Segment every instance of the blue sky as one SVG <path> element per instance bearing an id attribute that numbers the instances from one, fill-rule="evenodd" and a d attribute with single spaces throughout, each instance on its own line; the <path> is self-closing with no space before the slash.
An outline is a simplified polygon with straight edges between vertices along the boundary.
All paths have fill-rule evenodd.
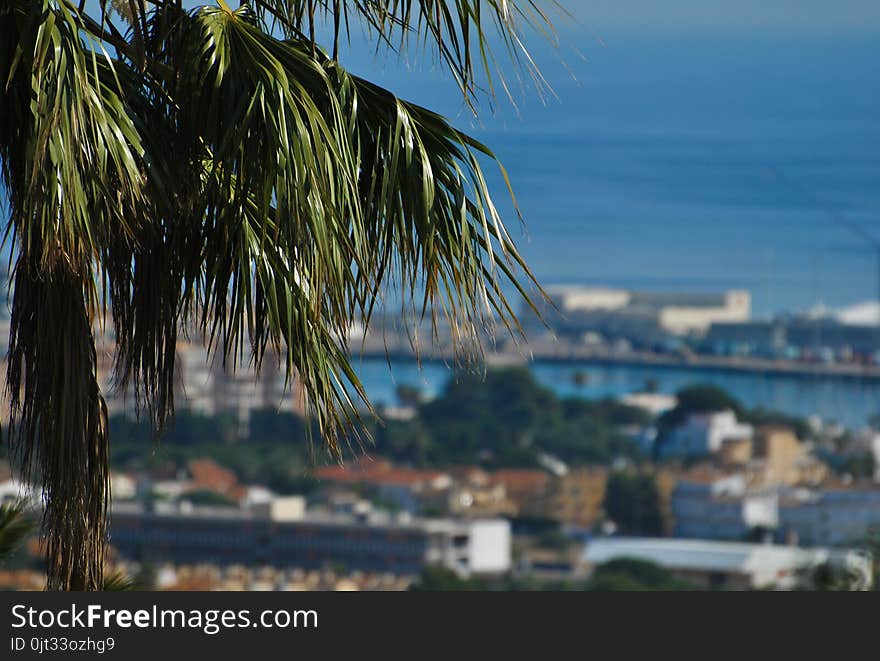
<path id="1" fill-rule="evenodd" d="M 624 27 L 709 29 L 714 27 L 745 28 L 848 30 L 880 30 L 880 1 L 876 0 L 562 0 L 562 4 L 574 14 L 580 22 L 592 29 L 599 30 Z M 214 4 L 187 0 L 187 5 Z M 238 0 L 229 0 L 228 5 L 235 7 Z M 540 4 L 550 5 L 549 0 L 539 0 Z"/>
<path id="2" fill-rule="evenodd" d="M 876 0 L 613 0 L 565 0 L 564 4 L 587 26 L 598 30 L 617 27 L 706 28 L 722 27 L 731 28 L 814 29 L 831 30 L 880 30 L 880 2 Z"/>

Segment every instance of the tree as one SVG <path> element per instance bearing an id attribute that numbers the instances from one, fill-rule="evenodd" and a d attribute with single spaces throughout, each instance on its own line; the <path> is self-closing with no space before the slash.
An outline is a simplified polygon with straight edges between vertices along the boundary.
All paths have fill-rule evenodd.
<path id="1" fill-rule="evenodd" d="M 813 567 L 802 568 L 798 573 L 798 580 L 794 589 L 802 591 L 853 591 L 868 590 L 871 586 L 866 584 L 864 576 L 855 568 L 834 565 L 826 561 Z"/>
<path id="2" fill-rule="evenodd" d="M 418 581 L 410 585 L 410 591 L 484 591 L 488 589 L 485 582 L 477 578 L 463 578 L 450 569 L 437 566 L 430 566 L 423 569 Z"/>
<path id="3" fill-rule="evenodd" d="M 413 407 L 418 405 L 425 398 L 420 388 L 417 387 L 410 384 L 402 383 L 397 386 L 395 390 L 396 397 L 400 405 Z"/>
<path id="4" fill-rule="evenodd" d="M 502 289 L 509 282 L 526 298 L 533 279 L 496 211 L 480 162 L 492 152 L 439 116 L 347 71 L 339 61 L 339 39 L 356 20 L 378 48 L 427 44 L 457 82 L 470 108 L 497 77 L 488 33 L 496 30 L 503 45 L 540 84 L 541 79 L 523 48 L 523 27 L 547 33 L 550 20 L 537 3 L 515 0 L 462 3 L 314 0 L 253 0 L 233 10 L 222 0 L 188 10 L 180 0 L 117 3 L 122 17 L 107 4 L 61 0 L 7 0 L 0 5 L 0 162 L 9 212 L 7 231 L 15 264 L 7 379 L 11 413 L 10 442 L 26 477 L 41 484 L 45 501 L 43 523 L 49 588 L 93 589 L 101 585 L 109 499 L 107 411 L 99 384 L 94 329 L 111 325 L 115 336 L 114 375 L 160 434 L 174 411 L 175 345 L 181 334 L 204 340 L 211 355 L 231 370 L 246 362 L 258 370 L 267 355 L 281 364 L 288 380 L 299 379 L 325 448 L 336 457 L 345 430 L 359 426 L 356 402 L 367 398 L 349 362 L 345 338 L 357 319 L 368 322 L 380 294 L 398 284 L 402 311 L 447 318 L 460 346 L 473 347 L 484 324 L 498 320 L 512 330 L 518 324 Z M 332 26 L 327 51 L 316 42 L 316 24 Z"/>
<path id="5" fill-rule="evenodd" d="M 572 376 L 572 383 L 580 389 L 581 389 L 587 385 L 589 381 L 589 377 L 588 373 L 583 370 L 576 370 Z"/>
<path id="6" fill-rule="evenodd" d="M 728 409 L 738 412 L 742 412 L 742 404 L 724 390 L 716 386 L 705 384 L 697 384 L 687 387 L 677 392 L 677 408 L 687 413 L 696 412 L 707 412 L 722 411 Z"/>
<path id="7" fill-rule="evenodd" d="M 810 426 L 807 421 L 802 418 L 787 415 L 777 411 L 773 411 L 760 407 L 750 410 L 742 411 L 742 420 L 755 426 L 782 426 L 791 428 L 792 430 L 799 439 L 807 439 L 813 436 Z"/>
<path id="8" fill-rule="evenodd" d="M 631 474 L 624 472 L 615 472 L 608 479 L 603 506 L 606 514 L 617 526 L 623 534 L 655 536 L 662 534 L 663 524 L 658 492 L 653 476 L 645 474 Z"/>
<path id="9" fill-rule="evenodd" d="M 698 589 L 696 585 L 680 579 L 667 569 L 655 563 L 637 558 L 622 557 L 613 559 L 597 566 L 592 575 L 588 589 L 595 591 L 672 591 L 693 590 Z"/>
<path id="10" fill-rule="evenodd" d="M 662 432 L 670 430 L 684 423 L 691 413 L 719 412 L 726 410 L 732 410 L 740 419 L 743 414 L 743 408 L 740 402 L 719 387 L 709 384 L 695 384 L 676 392 L 677 403 L 676 407 L 662 414 L 658 420 L 658 426 Z"/>

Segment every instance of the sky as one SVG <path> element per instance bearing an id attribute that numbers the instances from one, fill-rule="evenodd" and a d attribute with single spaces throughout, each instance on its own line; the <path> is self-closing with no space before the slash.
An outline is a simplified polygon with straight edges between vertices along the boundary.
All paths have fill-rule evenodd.
<path id="1" fill-rule="evenodd" d="M 700 29 L 714 27 L 745 28 L 848 30 L 880 30 L 880 2 L 876 0 L 561 0 L 562 4 L 585 26 L 597 30 L 624 27 L 635 28 L 646 27 Z M 188 0 L 186 4 L 193 6 L 209 3 Z M 536 0 L 541 5 L 550 5 L 550 0 Z M 235 7 L 238 0 L 229 0 L 228 5 Z M 89 4 L 96 5 L 95 0 L 90 0 Z"/>
<path id="2" fill-rule="evenodd" d="M 620 27 L 646 27 L 699 29 L 716 27 L 733 28 L 810 29 L 835 30 L 880 30 L 880 2 L 875 0 L 612 0 L 564 0 L 564 4 L 584 25 L 597 30 Z"/>

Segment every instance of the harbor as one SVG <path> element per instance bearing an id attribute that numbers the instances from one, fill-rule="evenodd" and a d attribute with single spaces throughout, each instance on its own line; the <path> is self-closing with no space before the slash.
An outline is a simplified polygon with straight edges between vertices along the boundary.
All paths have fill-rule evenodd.
<path id="1" fill-rule="evenodd" d="M 692 365 L 656 364 L 621 361 L 585 361 L 537 360 L 527 365 L 541 384 L 563 396 L 591 399 L 618 398 L 654 387 L 659 392 L 670 394 L 695 383 L 707 383 L 721 387 L 750 408 L 761 407 L 804 418 L 816 416 L 826 421 L 834 421 L 850 428 L 861 428 L 880 411 L 880 383 L 876 380 L 803 373 L 771 373 L 755 371 L 703 368 L 696 371 Z M 384 357 L 355 359 L 354 366 L 373 403 L 391 406 L 397 402 L 396 388 L 401 385 L 416 387 L 429 397 L 439 394 L 453 375 L 451 364 L 435 358 L 418 361 L 411 357 L 394 357 L 390 361 Z"/>
<path id="2" fill-rule="evenodd" d="M 354 328 L 348 346 L 372 399 L 392 404 L 397 384 L 415 385 L 435 394 L 467 358 L 474 369 L 527 365 L 543 383 L 560 394 L 591 398 L 618 397 L 652 388 L 670 394 L 695 382 L 712 383 L 730 392 L 748 406 L 773 409 L 799 417 L 817 417 L 853 428 L 861 427 L 880 412 L 880 333 L 871 304 L 820 312 L 780 314 L 774 317 L 753 317 L 749 291 L 696 292 L 633 291 L 596 286 L 552 286 L 547 289 L 549 297 L 539 308 L 540 318 L 523 305 L 520 311 L 523 332 L 517 336 L 500 327 L 484 331 L 480 339 L 483 352 L 455 347 L 450 330 L 441 323 L 432 328 L 428 322 L 407 330 L 398 317 L 388 316 L 373 325 L 366 335 Z"/>

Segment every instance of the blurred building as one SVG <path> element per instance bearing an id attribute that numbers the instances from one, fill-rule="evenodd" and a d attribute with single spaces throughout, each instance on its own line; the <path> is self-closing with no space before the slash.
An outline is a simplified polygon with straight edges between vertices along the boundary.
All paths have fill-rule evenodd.
<path id="1" fill-rule="evenodd" d="M 716 322 L 711 325 L 703 342 L 704 346 L 712 353 L 724 355 L 748 355 L 770 357 L 782 356 L 787 346 L 787 339 L 785 326 L 781 322 L 757 320 L 755 321 L 727 322 Z"/>
<path id="2" fill-rule="evenodd" d="M 301 385 L 297 379 L 287 384 L 284 363 L 275 356 L 266 355 L 259 374 L 254 371 L 252 358 L 246 355 L 238 366 L 224 365 L 221 356 L 210 357 L 203 342 L 179 340 L 176 349 L 174 394 L 176 408 L 208 416 L 228 415 L 235 426 L 233 435 L 246 436 L 251 413 L 256 410 L 268 410 L 304 414 L 305 402 Z M 110 414 L 133 414 L 135 405 L 134 395 L 115 387 L 113 368 L 115 341 L 110 332 L 96 336 L 99 383 L 105 396 Z"/>
<path id="3" fill-rule="evenodd" d="M 415 574 L 428 565 L 444 566 L 462 575 L 503 573 L 511 567 L 511 535 L 509 522 L 502 519 L 418 519 L 408 516 L 393 517 L 383 513 L 370 511 L 345 514 L 306 510 L 303 500 L 294 497 L 279 499 L 255 509 L 203 507 L 157 503 L 151 508 L 131 503 L 116 503 L 112 510 L 112 545 L 122 558 L 151 563 L 234 565 L 313 569 L 339 565 L 349 570 L 389 572 L 399 574 Z"/>
<path id="4" fill-rule="evenodd" d="M 532 510 L 534 503 L 544 496 L 553 478 L 547 471 L 532 469 L 499 469 L 490 474 L 491 483 L 503 486 L 508 499 L 513 505 L 516 514 L 525 514 Z"/>
<path id="5" fill-rule="evenodd" d="M 317 467 L 312 474 L 320 482 L 328 485 L 366 490 L 375 498 L 384 501 L 394 509 L 417 514 L 425 508 L 438 509 L 445 513 L 450 504 L 455 504 L 455 497 L 451 494 L 454 484 L 452 476 L 447 472 L 436 470 L 423 470 L 394 466 L 390 461 L 364 456 L 345 466 L 338 465 Z"/>
<path id="6" fill-rule="evenodd" d="M 779 503 L 779 537 L 805 546 L 824 545 L 861 544 L 880 539 L 880 489 L 868 487 L 798 490 L 787 493 Z"/>
<path id="7" fill-rule="evenodd" d="M 739 450 L 739 457 L 734 453 L 732 459 L 748 458 L 744 463 L 749 483 L 754 486 L 794 485 L 819 485 L 828 477 L 828 469 L 825 464 L 810 454 L 805 444 L 799 440 L 792 430 L 786 427 L 764 426 L 759 429 L 750 443 L 746 442 Z"/>
<path id="8" fill-rule="evenodd" d="M 661 455 L 668 458 L 711 455 L 721 451 L 723 443 L 733 440 L 750 440 L 754 433 L 753 426 L 739 422 L 734 411 L 726 411 L 691 413 L 682 425 L 672 430 L 661 447 Z"/>
<path id="9" fill-rule="evenodd" d="M 608 469 L 603 467 L 591 467 L 571 470 L 568 474 L 555 477 L 548 483 L 544 492 L 536 495 L 523 506 L 522 513 L 527 515 L 552 519 L 581 528 L 591 528 L 597 521 L 601 513 L 608 479 Z"/>
<path id="10" fill-rule="evenodd" d="M 713 323 L 747 321 L 751 311 L 750 294 L 746 291 L 730 291 L 722 293 L 680 293 L 642 292 L 591 286 L 556 286 L 547 288 L 552 303 L 544 303 L 541 313 L 550 326 L 558 333 L 571 336 L 580 336 L 585 333 L 596 332 L 608 337 L 624 337 L 645 343 L 661 342 L 665 335 L 704 334 Z"/>
<path id="11" fill-rule="evenodd" d="M 624 538 L 613 537 L 595 539 L 586 546 L 584 560 L 591 566 L 622 558 L 632 558 L 652 562 L 665 567 L 676 575 L 703 588 L 752 589 L 790 589 L 798 586 L 803 579 L 819 566 L 826 565 L 844 570 L 851 575 L 856 589 L 869 589 L 873 581 L 873 566 L 870 554 L 856 550 L 819 548 L 805 549 L 789 546 L 696 540 L 684 540 L 649 538 Z"/>
<path id="12" fill-rule="evenodd" d="M 849 361 L 859 356 L 869 360 L 880 347 L 880 328 L 877 324 L 848 323 L 845 317 L 823 316 L 801 316 L 763 320 L 734 322 L 723 320 L 713 322 L 709 328 L 703 342 L 705 349 L 713 353 L 725 355 L 750 355 L 775 358 L 811 358 L 815 360 L 834 360 Z"/>
<path id="13" fill-rule="evenodd" d="M 779 518 L 778 506 L 779 496 L 775 490 L 749 490 L 745 476 L 741 474 L 733 474 L 706 481 L 683 480 L 678 483 L 672 494 L 671 503 L 674 536 L 683 538 L 744 541 L 754 530 L 762 529 L 773 532 L 778 526 Z"/>
<path id="14" fill-rule="evenodd" d="M 676 407 L 678 401 L 676 396 L 662 393 L 642 392 L 625 394 L 618 399 L 626 405 L 644 410 L 652 416 L 656 417 Z"/>
<path id="15" fill-rule="evenodd" d="M 801 459 L 792 454 L 791 461 L 782 462 L 790 467 L 775 474 L 781 479 L 771 483 L 765 478 L 756 479 L 754 474 L 746 470 L 702 480 L 692 478 L 679 481 L 672 495 L 673 534 L 677 537 L 728 540 L 743 540 L 757 536 L 771 536 L 778 540 L 807 546 L 848 544 L 853 545 L 868 544 L 880 539 L 880 489 L 874 483 L 829 484 L 826 477 L 825 486 L 785 481 L 801 474 Z"/>
<path id="16" fill-rule="evenodd" d="M 180 406 L 211 417 L 221 413 L 231 414 L 238 424 L 240 436 L 246 435 L 251 412 L 255 410 L 269 410 L 302 414 L 305 407 L 303 395 L 299 382 L 287 383 L 284 365 L 275 357 L 267 354 L 258 375 L 253 368 L 252 360 L 247 357 L 234 370 L 232 365 L 224 365 L 220 357 L 210 358 L 203 343 L 179 341 L 177 348 L 178 374 L 175 391 L 175 397 Z"/>
<path id="17" fill-rule="evenodd" d="M 458 517 L 478 517 L 516 516 L 532 506 L 535 499 L 543 496 L 552 477 L 544 470 L 520 469 L 505 469 L 489 473 L 477 466 L 458 466 L 443 470 L 425 470 L 394 466 L 390 461 L 363 457 L 346 466 L 331 466 L 316 468 L 314 475 L 325 487 L 354 488 L 395 509 L 415 514 L 428 514 Z"/>

